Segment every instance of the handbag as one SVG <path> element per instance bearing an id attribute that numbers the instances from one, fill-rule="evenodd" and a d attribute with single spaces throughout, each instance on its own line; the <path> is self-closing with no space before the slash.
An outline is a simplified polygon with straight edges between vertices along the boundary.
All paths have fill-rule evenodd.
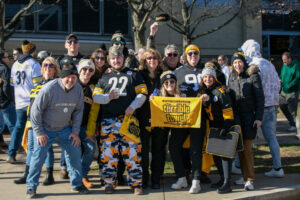
<path id="1" fill-rule="evenodd" d="M 221 129 L 215 128 L 211 128 L 208 136 L 208 140 L 206 150 L 207 153 L 212 154 L 218 156 L 230 158 L 234 158 L 235 156 L 239 138 L 239 133 L 233 130 L 237 128 L 235 127 L 231 127 L 225 136 L 221 135 L 220 133 Z"/>

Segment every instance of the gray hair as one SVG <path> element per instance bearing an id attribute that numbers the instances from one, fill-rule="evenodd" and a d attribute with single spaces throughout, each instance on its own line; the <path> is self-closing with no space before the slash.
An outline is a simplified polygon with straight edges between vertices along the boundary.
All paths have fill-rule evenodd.
<path id="1" fill-rule="evenodd" d="M 179 50 L 177 46 L 173 44 L 168 44 L 164 49 L 164 52 L 165 56 L 168 50 L 173 50 L 177 52 L 179 55 Z"/>

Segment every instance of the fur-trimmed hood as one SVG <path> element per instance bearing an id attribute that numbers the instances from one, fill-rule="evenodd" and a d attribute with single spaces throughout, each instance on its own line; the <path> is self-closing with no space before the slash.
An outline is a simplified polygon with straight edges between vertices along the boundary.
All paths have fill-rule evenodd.
<path id="1" fill-rule="evenodd" d="M 246 72 L 249 76 L 256 73 L 260 72 L 260 70 L 258 66 L 253 64 L 251 65 L 247 68 Z"/>

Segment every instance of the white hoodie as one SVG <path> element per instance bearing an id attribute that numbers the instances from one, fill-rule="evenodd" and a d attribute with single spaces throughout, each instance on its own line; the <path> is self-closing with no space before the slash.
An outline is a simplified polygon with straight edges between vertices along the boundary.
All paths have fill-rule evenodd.
<path id="1" fill-rule="evenodd" d="M 245 55 L 247 59 L 248 64 L 254 64 L 258 66 L 260 70 L 260 74 L 265 98 L 265 107 L 274 106 L 278 106 L 279 102 L 280 80 L 276 70 L 273 64 L 267 60 L 263 58 L 262 57 L 260 51 L 260 47 L 259 43 L 252 39 L 250 39 L 245 42 L 244 43 L 241 48 Z"/>

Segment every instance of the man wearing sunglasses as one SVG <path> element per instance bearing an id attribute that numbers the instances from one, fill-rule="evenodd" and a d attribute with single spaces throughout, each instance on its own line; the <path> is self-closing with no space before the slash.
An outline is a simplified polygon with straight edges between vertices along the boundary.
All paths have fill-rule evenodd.
<path id="1" fill-rule="evenodd" d="M 66 50 L 67 48 L 67 54 L 58 58 L 58 62 L 61 68 L 63 65 L 62 60 L 66 59 L 70 59 L 78 66 L 79 61 L 84 57 L 79 51 L 80 44 L 78 38 L 78 36 L 72 33 L 66 37 L 65 46 Z"/>
<path id="2" fill-rule="evenodd" d="M 127 67 L 131 69 L 137 69 L 139 67 L 139 63 L 137 59 L 134 55 L 129 54 L 128 49 L 126 46 L 126 41 L 124 35 L 118 31 L 116 31 L 113 35 L 111 39 L 111 46 L 117 46 L 121 49 L 122 49 L 124 57 L 124 63 L 125 67 Z"/>

